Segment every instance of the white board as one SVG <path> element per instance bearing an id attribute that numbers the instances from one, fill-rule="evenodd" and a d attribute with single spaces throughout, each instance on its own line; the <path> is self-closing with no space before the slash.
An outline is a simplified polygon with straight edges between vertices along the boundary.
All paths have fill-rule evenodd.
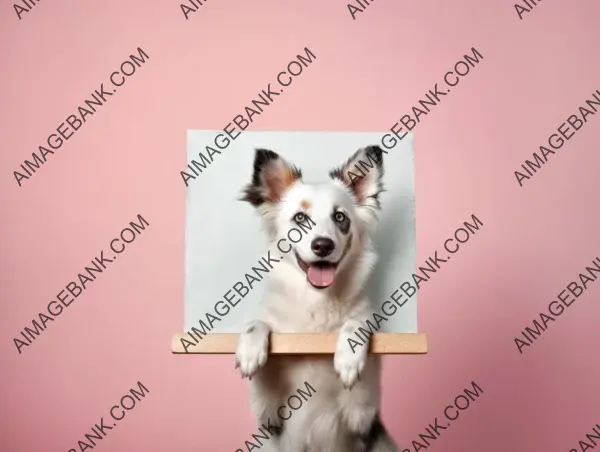
<path id="1" fill-rule="evenodd" d="M 255 148 L 266 148 L 278 153 L 289 162 L 302 169 L 304 181 L 308 183 L 329 180 L 328 172 L 347 160 L 358 148 L 370 145 L 380 145 L 381 137 L 387 132 L 314 132 L 244 131 L 194 179 L 188 181 L 186 215 L 185 310 L 184 331 L 206 319 L 206 313 L 215 314 L 215 305 L 231 288 L 236 281 L 243 281 L 244 276 L 267 250 L 266 237 L 258 215 L 250 204 L 238 200 L 243 188 L 251 179 Z M 380 224 L 373 238 L 379 257 L 367 289 L 375 312 L 381 314 L 381 304 L 416 272 L 414 186 L 414 156 L 412 135 L 408 135 L 384 156 L 384 181 L 386 192 L 381 194 Z M 219 321 L 215 322 L 211 332 L 238 333 L 247 321 L 258 318 L 265 284 L 263 280 Z M 381 332 L 417 332 L 417 293 L 411 299 L 382 325 Z M 223 131 L 207 130 L 188 130 L 187 143 L 187 163 L 196 158 L 201 151 L 206 155 L 205 146 L 214 146 L 214 137 Z"/>

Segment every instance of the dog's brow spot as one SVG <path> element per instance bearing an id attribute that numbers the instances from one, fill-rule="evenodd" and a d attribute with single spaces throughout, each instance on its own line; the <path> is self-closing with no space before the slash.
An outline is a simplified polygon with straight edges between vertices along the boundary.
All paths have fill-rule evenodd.
<path id="1" fill-rule="evenodd" d="M 300 206 L 304 209 L 309 209 L 311 207 L 311 203 L 307 200 L 302 200 Z"/>

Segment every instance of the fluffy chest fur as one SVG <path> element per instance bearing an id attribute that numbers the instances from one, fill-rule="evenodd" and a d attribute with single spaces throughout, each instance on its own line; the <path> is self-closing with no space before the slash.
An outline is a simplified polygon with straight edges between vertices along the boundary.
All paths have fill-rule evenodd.
<path id="1" fill-rule="evenodd" d="M 367 317 L 369 309 L 369 304 L 359 291 L 345 290 L 335 293 L 317 291 L 306 284 L 306 278 L 288 259 L 284 259 L 271 274 L 267 284 L 263 306 L 263 320 L 269 324 L 274 332 L 336 332 L 340 330 L 345 320 L 363 314 Z"/>

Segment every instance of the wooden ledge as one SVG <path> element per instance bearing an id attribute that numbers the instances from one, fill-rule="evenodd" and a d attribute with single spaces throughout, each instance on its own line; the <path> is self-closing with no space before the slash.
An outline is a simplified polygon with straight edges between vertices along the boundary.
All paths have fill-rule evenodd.
<path id="1" fill-rule="evenodd" d="M 302 354 L 334 354 L 338 333 L 271 333 L 269 354 L 295 355 Z M 173 336 L 171 348 L 173 353 L 178 354 L 234 354 L 236 349 L 238 337 L 238 333 L 210 333 L 204 336 L 202 340 L 198 341 L 187 334 L 178 333 Z M 428 350 L 426 334 L 412 333 L 373 333 L 370 342 L 370 352 L 376 354 L 426 354 Z M 186 351 L 182 342 L 182 337 L 191 343 Z"/>

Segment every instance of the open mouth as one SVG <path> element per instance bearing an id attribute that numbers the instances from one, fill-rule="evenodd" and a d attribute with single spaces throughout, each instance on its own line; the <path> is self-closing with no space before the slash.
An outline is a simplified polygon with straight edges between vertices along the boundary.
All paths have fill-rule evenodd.
<path id="1" fill-rule="evenodd" d="M 296 251 L 295 255 L 300 268 L 306 273 L 308 282 L 314 287 L 318 289 L 323 289 L 332 285 L 334 281 L 337 267 L 339 262 L 335 263 L 324 261 L 319 261 L 308 263 L 301 259 Z"/>
<path id="2" fill-rule="evenodd" d="M 335 278 L 335 273 L 338 266 L 342 259 L 337 262 L 318 261 L 309 263 L 302 260 L 303 259 L 295 252 L 298 264 L 304 273 L 306 273 L 306 278 L 310 284 L 312 286 L 316 289 L 324 289 L 332 285 Z"/>

